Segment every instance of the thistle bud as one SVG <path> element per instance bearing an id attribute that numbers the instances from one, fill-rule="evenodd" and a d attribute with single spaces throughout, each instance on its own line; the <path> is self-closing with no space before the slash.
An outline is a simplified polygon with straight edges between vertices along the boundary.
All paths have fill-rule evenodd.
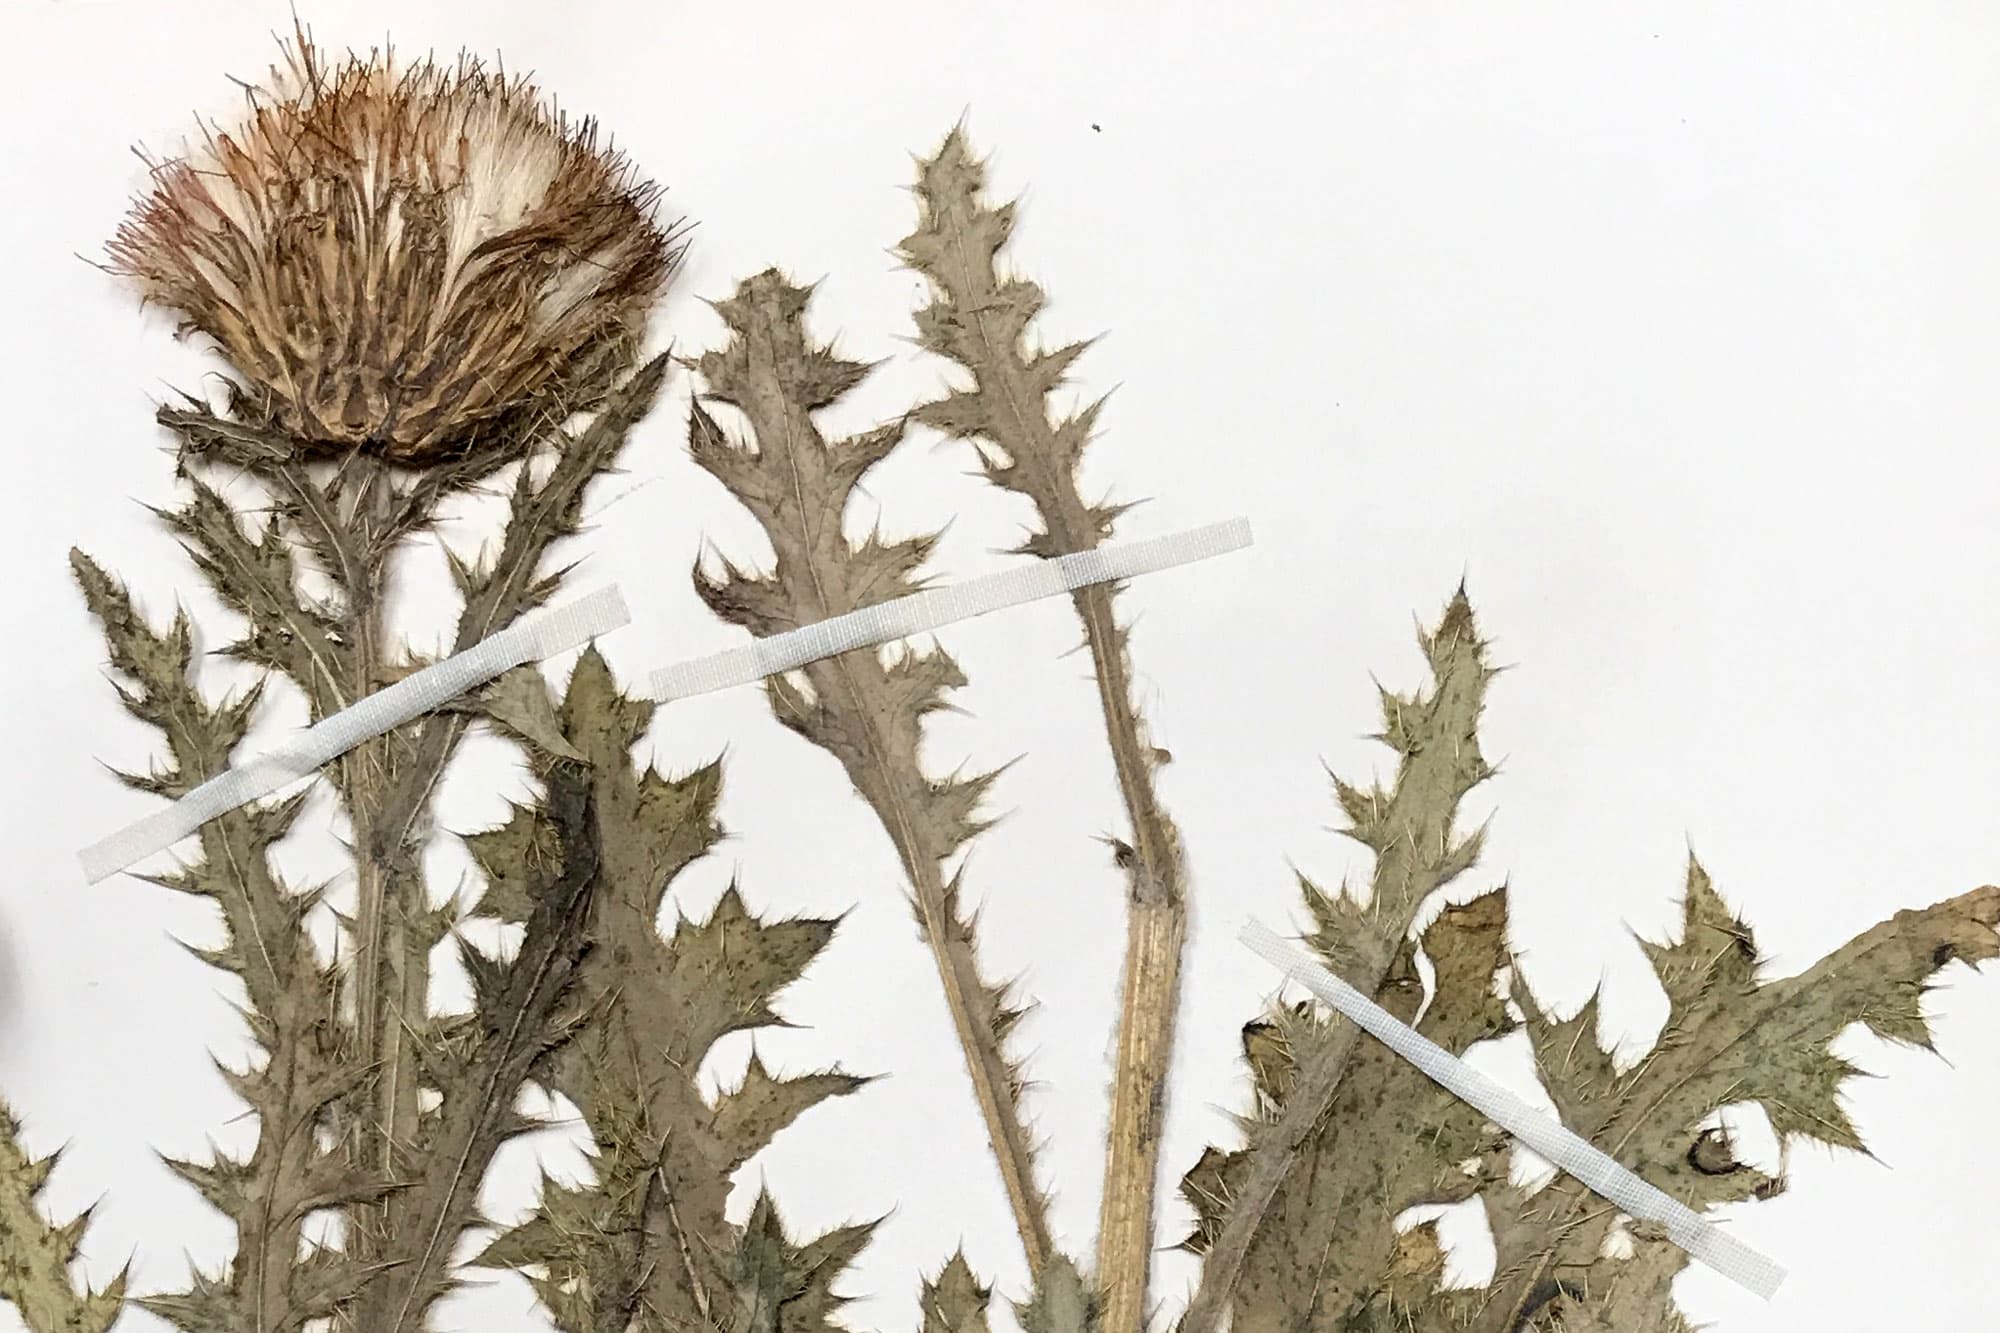
<path id="1" fill-rule="evenodd" d="M 400 70 L 386 54 L 329 63 L 301 34 L 263 88 L 250 89 L 242 122 L 227 130 L 208 128 L 185 157 L 155 165 L 153 190 L 139 200 L 109 248 L 113 270 L 136 281 L 147 300 L 181 312 L 185 328 L 211 337 L 239 376 L 237 410 L 291 438 L 302 456 L 361 451 L 420 466 L 507 438 L 511 426 L 587 406 L 635 353 L 648 310 L 680 257 L 672 237 L 653 218 L 657 187 L 635 176 L 622 156 L 599 144 L 594 122 L 567 120 L 530 85 L 463 58 L 452 68 L 424 61 Z"/>

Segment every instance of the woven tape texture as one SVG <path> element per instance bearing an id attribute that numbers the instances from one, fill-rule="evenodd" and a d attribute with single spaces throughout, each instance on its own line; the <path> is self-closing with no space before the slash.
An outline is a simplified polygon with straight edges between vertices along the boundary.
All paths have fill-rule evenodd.
<path id="1" fill-rule="evenodd" d="M 1216 556 L 1248 546 L 1252 540 L 1248 519 L 1238 518 L 1157 538 L 1109 544 L 1090 551 L 1046 559 L 990 575 L 913 594 L 754 641 L 744 646 L 663 667 L 651 677 L 652 696 L 663 702 L 743 685 L 854 649 L 877 646 L 1009 607 L 1096 584 L 1118 581 Z"/>
<path id="2" fill-rule="evenodd" d="M 170 805 L 87 847 L 79 854 L 86 876 L 93 884 L 171 846 L 215 818 L 283 789 L 357 746 L 478 687 L 516 666 L 571 649 L 627 623 L 630 615 L 615 585 L 530 617 L 309 727 L 291 743 L 205 781 Z M 919 593 L 658 670 L 649 681 L 655 699 L 671 700 L 747 683 L 849 650 L 882 644 L 1028 601 L 1094 584 L 1126 579 L 1240 549 L 1251 542 L 1248 521 L 1240 518 L 1159 538 L 1106 546 Z"/>

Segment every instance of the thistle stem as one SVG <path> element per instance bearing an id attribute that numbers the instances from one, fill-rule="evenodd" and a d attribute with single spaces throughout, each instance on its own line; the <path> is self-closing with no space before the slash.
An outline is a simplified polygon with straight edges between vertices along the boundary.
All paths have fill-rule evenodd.
<path id="1" fill-rule="evenodd" d="M 1109 590 L 1094 587 L 1078 591 L 1074 601 L 1084 624 L 1118 783 L 1133 833 L 1122 993 L 1097 1250 L 1097 1278 L 1103 1296 L 1102 1327 L 1105 1333 L 1138 1333 L 1144 1326 L 1152 1249 L 1158 1168 L 1180 993 L 1180 974 L 1188 923 L 1178 831 L 1159 805 L 1153 780 L 1151 752 L 1132 701 L 1129 663 L 1114 621 Z"/>
<path id="2" fill-rule="evenodd" d="M 970 157 L 962 132 L 954 129 L 936 155 L 920 166 L 918 193 L 923 207 L 918 230 L 902 244 L 906 261 L 930 278 L 938 297 L 918 318 L 921 345 L 964 366 L 973 384 L 919 410 L 917 418 L 956 437 L 990 441 L 1003 456 L 981 451 L 990 480 L 1031 500 L 1043 527 L 1023 549 L 1046 557 L 1095 549 L 1108 535 L 1118 509 L 1084 502 L 1075 472 L 1099 404 L 1060 421 L 1051 418 L 1049 398 L 1083 345 L 1030 351 L 1023 338 L 1043 299 L 1032 283 L 1002 276 L 994 261 L 1014 225 L 1012 205 L 989 208 L 982 199 L 984 169 Z M 1159 761 L 1133 702 L 1129 662 L 1108 589 L 1093 586 L 1076 593 L 1132 844 L 1119 858 L 1129 877 L 1127 942 L 1097 1255 L 1102 1333 L 1142 1333 L 1148 1292 L 1158 1167 L 1187 925 L 1183 858 L 1178 832 L 1156 798 L 1153 771 Z"/>
<path id="3" fill-rule="evenodd" d="M 422 877 L 417 874 L 405 840 L 415 812 L 394 807 L 398 773 L 394 737 L 366 740 L 342 759 L 340 788 L 348 809 L 357 882 L 353 978 L 358 1060 L 374 1072 L 372 1114 L 356 1119 L 356 1151 L 363 1164 L 393 1172 L 397 1150 L 414 1146 L 420 1108 L 410 1035 L 423 1026 L 428 1011 L 429 941 L 411 927 L 426 907 Z M 332 571 L 345 596 L 344 628 L 349 641 L 350 697 L 361 699 L 381 687 L 388 667 L 384 614 L 392 551 L 366 539 L 388 514 L 396 496 L 382 465 L 358 456 L 346 465 L 359 475 L 348 501 L 333 512 L 344 531 L 340 547 L 358 553 L 355 565 Z"/>

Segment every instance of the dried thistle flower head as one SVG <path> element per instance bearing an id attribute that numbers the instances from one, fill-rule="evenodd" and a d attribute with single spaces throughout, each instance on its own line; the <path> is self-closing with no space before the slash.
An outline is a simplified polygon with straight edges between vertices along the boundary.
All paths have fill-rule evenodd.
<path id="1" fill-rule="evenodd" d="M 229 133 L 208 128 L 187 157 L 156 165 L 154 190 L 139 201 L 109 248 L 113 268 L 216 341 L 242 378 L 243 402 L 311 454 L 367 450 L 414 465 L 465 452 L 524 411 L 581 407 L 634 352 L 648 309 L 680 257 L 673 238 L 652 216 L 658 188 L 635 176 L 621 156 L 599 144 L 593 121 L 571 122 L 546 103 L 536 88 L 464 58 L 448 69 L 425 60 L 400 71 L 388 54 L 329 63 L 301 32 L 265 87 L 249 90 L 246 118 Z"/>

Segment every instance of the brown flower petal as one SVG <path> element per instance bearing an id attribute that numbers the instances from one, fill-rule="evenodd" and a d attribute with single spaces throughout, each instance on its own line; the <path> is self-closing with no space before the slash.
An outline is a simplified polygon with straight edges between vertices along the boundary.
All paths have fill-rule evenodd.
<path id="1" fill-rule="evenodd" d="M 215 341 L 242 377 L 247 400 L 311 454 L 363 449 L 414 465 L 461 453 L 522 412 L 568 413 L 601 391 L 608 373 L 632 355 L 650 306 L 680 257 L 672 237 L 652 217 L 658 188 L 634 175 L 622 156 L 600 146 L 594 121 L 568 121 L 525 80 L 503 78 L 468 58 L 447 69 L 426 60 L 400 71 L 390 56 L 350 57 L 330 65 L 302 33 L 264 88 L 250 91 L 245 119 L 229 133 L 210 130 L 186 157 L 157 166 L 155 190 L 139 201 L 109 248 L 114 268 Z"/>

